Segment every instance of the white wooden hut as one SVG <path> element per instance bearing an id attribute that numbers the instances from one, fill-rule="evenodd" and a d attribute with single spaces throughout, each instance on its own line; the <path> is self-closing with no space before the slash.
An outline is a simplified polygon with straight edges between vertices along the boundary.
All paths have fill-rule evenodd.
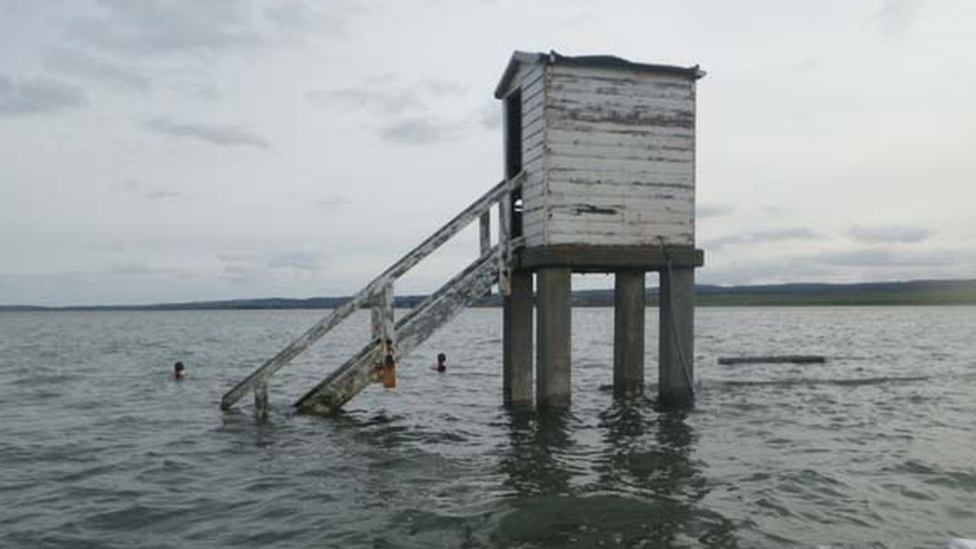
<path id="1" fill-rule="evenodd" d="M 627 398 L 644 393 L 645 275 L 649 270 L 660 273 L 658 402 L 687 403 L 693 399 L 694 269 L 703 265 L 704 253 L 695 248 L 695 117 L 696 81 L 705 74 L 698 68 L 632 62 L 613 56 L 583 56 L 514 52 L 494 93 L 505 105 L 505 177 L 520 175 L 521 186 L 513 195 L 509 228 L 513 260 L 503 325 L 505 337 L 503 386 L 507 402 L 529 402 L 532 390 L 532 337 L 532 301 L 536 305 L 535 401 L 539 404 L 564 404 L 571 399 L 571 272 L 603 272 L 615 275 L 614 394 Z"/>
<path id="2" fill-rule="evenodd" d="M 565 56 L 557 54 L 514 52 L 494 94 L 505 103 L 506 176 L 511 177 L 523 169 L 526 177 L 522 189 L 521 227 L 513 225 L 514 236 L 524 235 L 526 247 L 562 245 L 694 246 L 695 170 L 695 81 L 705 75 L 699 68 L 637 63 L 611 56 Z"/>

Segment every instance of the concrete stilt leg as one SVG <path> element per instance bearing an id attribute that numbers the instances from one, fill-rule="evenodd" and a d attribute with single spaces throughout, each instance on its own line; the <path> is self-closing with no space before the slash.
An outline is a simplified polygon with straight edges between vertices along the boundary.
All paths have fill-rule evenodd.
<path id="1" fill-rule="evenodd" d="M 666 270 L 662 271 L 660 278 L 660 327 L 659 398 L 661 403 L 665 405 L 684 406 L 693 403 L 694 357 L 694 268 L 673 268 L 670 273 Z"/>
<path id="2" fill-rule="evenodd" d="M 531 270 L 512 271 L 510 280 L 511 288 L 510 295 L 504 297 L 503 326 L 503 397 L 505 405 L 516 405 L 531 404 L 533 399 L 532 390 L 533 330 L 533 276 Z"/>
<path id="3" fill-rule="evenodd" d="M 645 350 L 645 273 L 641 271 L 619 271 L 615 274 L 614 311 L 614 355 L 613 388 L 615 398 L 630 398 L 642 396 L 644 392 Z"/>
<path id="4" fill-rule="evenodd" d="M 538 406 L 560 406 L 569 405 L 571 398 L 571 307 L 570 303 L 571 283 L 571 272 L 569 268 L 539 268 L 538 273 L 536 392 L 536 402 Z"/>

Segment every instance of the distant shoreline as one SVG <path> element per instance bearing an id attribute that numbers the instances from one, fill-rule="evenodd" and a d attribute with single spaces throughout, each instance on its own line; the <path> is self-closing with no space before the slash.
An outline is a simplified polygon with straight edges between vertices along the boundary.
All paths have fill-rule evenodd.
<path id="1" fill-rule="evenodd" d="M 728 286 L 696 285 L 696 305 L 702 307 L 843 306 L 907 306 L 930 305 L 945 306 L 976 305 L 976 279 L 968 280 L 925 280 L 902 282 L 882 282 L 851 284 L 790 284 L 751 286 Z M 0 312 L 79 311 L 157 311 L 333 309 L 345 302 L 349 297 L 319 297 L 306 299 L 268 298 L 129 305 L 51 306 L 15 305 L 0 305 Z M 572 303 L 574 307 L 604 307 L 613 305 L 613 290 L 583 290 L 573 292 Z M 423 295 L 397 296 L 396 307 L 412 307 L 424 299 Z M 500 307 L 502 301 L 496 293 L 479 301 L 475 307 Z M 658 302 L 658 289 L 653 288 L 646 291 L 647 306 L 656 306 Z"/>

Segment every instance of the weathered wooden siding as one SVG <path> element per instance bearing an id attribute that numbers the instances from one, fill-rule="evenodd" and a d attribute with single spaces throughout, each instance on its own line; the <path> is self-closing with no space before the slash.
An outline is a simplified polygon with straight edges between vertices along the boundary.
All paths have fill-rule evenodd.
<path id="1" fill-rule="evenodd" d="M 528 246 L 540 245 L 544 244 L 544 233 L 545 207 L 542 201 L 544 179 L 546 122 L 544 114 L 546 95 L 545 64 L 539 63 L 522 64 L 513 77 L 509 90 L 521 89 L 522 97 L 522 153 L 523 171 L 526 175 L 522 186 L 523 200 L 523 232 Z"/>
<path id="2" fill-rule="evenodd" d="M 649 245 L 664 243 L 670 245 L 694 245 L 694 179 L 695 83 L 687 77 L 621 69 L 567 66 L 557 63 L 548 67 L 544 138 L 546 180 L 542 186 L 535 188 L 532 202 L 546 210 L 533 218 L 546 237 L 543 244 Z"/>

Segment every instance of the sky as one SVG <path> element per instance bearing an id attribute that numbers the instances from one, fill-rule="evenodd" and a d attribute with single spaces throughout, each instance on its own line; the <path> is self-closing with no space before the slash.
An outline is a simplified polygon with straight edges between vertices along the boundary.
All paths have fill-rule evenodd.
<path id="1" fill-rule="evenodd" d="M 975 3 L 970 0 L 692 0 L 684 1 L 348 0 L 0 0 L 0 304 L 129 304 L 239 298 L 348 296 L 502 178 L 501 107 L 491 94 L 513 50 L 615 55 L 640 62 L 701 66 L 709 74 L 698 82 L 697 245 L 706 252 L 706 266 L 696 273 L 699 283 L 740 284 L 976 278 L 976 167 L 971 149 L 976 132 Z M 432 291 L 478 253 L 475 226 L 397 283 L 398 294 Z M 578 287 L 613 287 L 609 276 L 593 275 L 574 280 Z"/>

